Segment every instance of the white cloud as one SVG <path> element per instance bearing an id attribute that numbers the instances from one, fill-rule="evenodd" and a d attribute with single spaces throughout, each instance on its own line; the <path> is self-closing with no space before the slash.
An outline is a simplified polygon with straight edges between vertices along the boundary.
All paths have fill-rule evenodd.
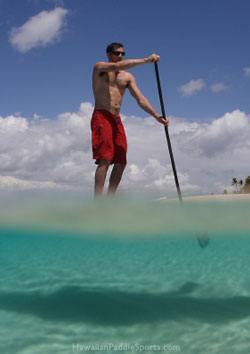
<path id="1" fill-rule="evenodd" d="M 183 96 L 191 96 L 205 88 L 205 83 L 203 79 L 198 79 L 196 80 L 191 80 L 187 83 L 181 86 L 180 89 L 179 89 Z"/>
<path id="2" fill-rule="evenodd" d="M 177 171 L 182 192 L 189 194 L 199 193 L 222 192 L 225 188 L 230 189 L 231 179 L 234 175 L 243 178 L 250 174 L 247 162 L 250 155 L 250 116 L 239 110 L 236 110 L 213 120 L 209 123 L 190 122 L 185 119 L 171 117 L 169 129 Z M 126 171 L 124 187 L 135 191 L 142 190 L 153 191 L 165 194 L 176 193 L 175 185 L 164 130 L 151 118 L 142 120 L 136 117 L 125 117 L 125 123 L 127 130 L 130 146 L 128 159 L 129 165 Z"/>
<path id="3" fill-rule="evenodd" d="M 2 188 L 6 188 L 22 190 L 29 189 L 27 190 L 34 189 L 52 189 L 56 188 L 56 184 L 50 181 L 43 181 L 45 182 L 29 180 L 24 180 L 10 176 L 0 176 L 0 187 Z"/>
<path id="4" fill-rule="evenodd" d="M 39 13 L 35 16 L 31 17 L 20 27 L 16 28 L 12 28 L 9 40 L 13 47 L 14 47 L 21 52 L 24 53 L 35 47 L 46 46 L 55 42 L 59 38 L 63 28 L 64 28 L 66 16 L 69 12 L 64 8 L 58 7 L 51 11 L 43 11 Z"/>
<path id="5" fill-rule="evenodd" d="M 145 166 L 141 166 L 134 164 L 129 165 L 128 168 L 127 179 L 125 187 L 130 188 L 133 186 L 134 190 L 143 192 L 144 191 L 153 193 L 154 192 L 162 194 L 163 190 L 166 193 L 172 193 L 175 189 L 175 183 L 174 179 L 171 165 L 169 162 L 165 162 L 165 167 L 158 159 L 148 158 Z M 178 176 L 179 183 L 181 184 L 183 193 L 189 192 L 194 193 L 200 189 L 199 186 L 190 183 L 189 176 L 184 173 L 179 173 Z"/>
<path id="6" fill-rule="evenodd" d="M 17 116 L 0 117 L 0 188 L 5 189 L 69 189 L 92 194 L 95 165 L 92 159 L 90 125 L 90 120 L 93 107 L 90 103 L 82 103 L 78 112 L 64 113 L 52 120 L 45 119 L 36 115 L 33 119 Z M 243 179 L 250 174 L 248 163 L 250 152 L 250 116 L 239 110 L 235 110 L 215 119 L 208 123 L 190 122 L 185 119 L 171 117 L 169 131 L 181 189 L 184 194 L 223 192 L 224 188 L 230 189 L 231 179 L 235 177 Z M 176 195 L 176 189 L 164 131 L 163 127 L 152 118 L 143 118 L 132 116 L 123 116 L 124 123 L 127 133 L 129 146 L 128 155 L 128 164 L 120 187 L 121 192 L 128 194 L 143 193 L 150 193 L 156 196 Z"/>
<path id="7" fill-rule="evenodd" d="M 217 93 L 225 91 L 229 89 L 230 88 L 226 85 L 220 82 L 213 84 L 210 86 L 211 91 L 215 93 Z"/>
<path id="8" fill-rule="evenodd" d="M 10 116 L 4 118 L 0 116 L 0 156 L 1 172 L 2 178 L 5 176 L 11 176 L 19 180 L 31 181 L 33 187 L 35 182 L 51 182 L 54 187 L 59 188 L 77 188 L 85 184 L 85 188 L 90 188 L 90 180 L 92 183 L 92 166 L 90 152 L 89 113 L 90 104 L 82 104 L 79 112 L 73 113 L 66 113 L 59 115 L 54 121 L 36 117 L 30 120 L 24 117 Z M 7 186 L 6 180 L 1 179 L 0 186 Z M 16 184 L 15 180 L 10 180 L 9 184 L 12 182 Z"/>
<path id="9" fill-rule="evenodd" d="M 244 70 L 245 76 L 250 77 L 250 67 L 245 67 Z"/>
<path id="10" fill-rule="evenodd" d="M 228 113 L 221 117 L 216 119 L 209 124 L 200 124 L 196 132 L 192 134 L 191 138 L 193 146 L 199 151 L 201 155 L 209 157 L 213 157 L 220 154 L 224 154 L 226 150 L 234 152 L 237 146 L 244 147 L 244 145 L 249 139 L 248 137 L 250 125 L 249 124 L 249 116 L 239 110 L 235 110 L 234 112 Z"/>

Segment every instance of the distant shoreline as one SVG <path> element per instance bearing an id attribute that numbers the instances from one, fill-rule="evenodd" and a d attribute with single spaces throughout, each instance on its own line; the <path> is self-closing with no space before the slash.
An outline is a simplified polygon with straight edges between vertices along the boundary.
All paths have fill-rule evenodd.
<path id="1" fill-rule="evenodd" d="M 248 194 L 241 194 L 233 193 L 231 194 L 219 194 L 205 195 L 193 196 L 187 197 L 183 197 L 184 200 L 189 201 L 212 201 L 225 201 L 230 200 L 228 201 L 235 200 L 250 200 L 250 193 Z"/>
<path id="2" fill-rule="evenodd" d="M 230 194 L 211 194 L 207 195 L 187 196 L 183 196 L 183 201 L 238 201 L 249 200 L 250 202 L 250 193 L 246 194 L 248 193 L 242 194 L 232 193 Z M 159 201 L 175 201 L 179 199 L 177 198 L 171 198 L 163 197 L 156 200 Z"/>

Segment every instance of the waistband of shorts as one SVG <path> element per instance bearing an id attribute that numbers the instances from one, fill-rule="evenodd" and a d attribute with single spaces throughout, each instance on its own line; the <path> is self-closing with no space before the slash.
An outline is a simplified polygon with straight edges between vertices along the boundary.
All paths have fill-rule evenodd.
<path id="1" fill-rule="evenodd" d="M 96 112 L 100 112 L 103 113 L 105 117 L 110 118 L 113 120 L 118 121 L 122 120 L 121 119 L 120 114 L 116 115 L 107 110 L 103 109 L 94 109 L 93 114 L 93 116 Z"/>

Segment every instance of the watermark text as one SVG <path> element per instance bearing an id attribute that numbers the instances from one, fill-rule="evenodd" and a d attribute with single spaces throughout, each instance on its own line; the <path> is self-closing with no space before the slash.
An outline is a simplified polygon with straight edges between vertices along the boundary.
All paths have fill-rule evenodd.
<path id="1" fill-rule="evenodd" d="M 156 352 L 181 352 L 181 349 L 179 345 L 166 343 L 167 344 L 152 344 L 130 343 L 100 343 L 90 344 L 72 343 L 72 351 L 76 353 L 79 352 L 88 352 L 101 351 L 106 352 L 104 351 L 125 352 L 143 352 L 147 351 Z"/>

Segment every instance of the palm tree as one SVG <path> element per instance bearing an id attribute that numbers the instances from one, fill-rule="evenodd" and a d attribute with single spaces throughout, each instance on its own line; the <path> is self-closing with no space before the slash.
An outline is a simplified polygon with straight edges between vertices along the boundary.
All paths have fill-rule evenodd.
<path id="1" fill-rule="evenodd" d="M 239 180 L 238 184 L 240 188 L 240 193 L 242 193 L 243 180 L 241 180 L 243 179 Z"/>
<path id="2" fill-rule="evenodd" d="M 234 192 L 237 192 L 238 181 L 237 178 L 232 178 L 232 186 L 235 186 L 236 187 L 236 191 Z"/>

